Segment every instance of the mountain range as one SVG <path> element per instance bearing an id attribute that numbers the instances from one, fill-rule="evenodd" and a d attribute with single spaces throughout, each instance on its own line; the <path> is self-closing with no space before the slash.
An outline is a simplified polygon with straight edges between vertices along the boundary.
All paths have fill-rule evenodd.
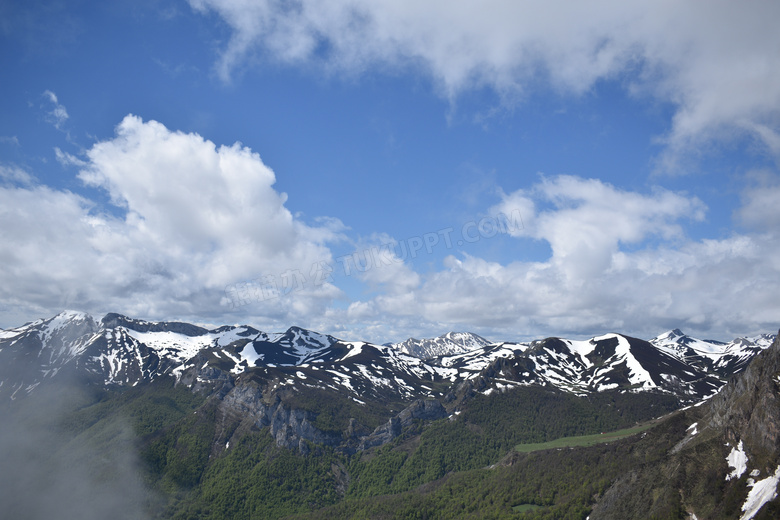
<path id="1" fill-rule="evenodd" d="M 513 455 L 513 445 L 623 428 L 667 416 L 636 442 L 651 466 L 624 466 L 637 452 L 610 466 L 611 481 L 598 481 L 579 499 L 545 497 L 540 483 L 536 495 L 519 501 L 520 491 L 508 492 L 507 503 L 527 500 L 541 507 L 577 508 L 595 518 L 645 518 L 625 501 L 634 493 L 671 492 L 651 482 L 660 466 L 692 452 L 702 439 L 730 446 L 720 463 L 702 462 L 722 474 L 727 459 L 742 464 L 743 452 L 763 464 L 747 477 L 738 471 L 740 502 L 770 476 L 777 457 L 761 428 L 780 425 L 773 408 L 747 432 L 734 418 L 746 394 L 770 383 L 755 375 L 755 360 L 766 357 L 777 336 L 770 333 L 724 342 L 691 338 L 675 328 L 648 341 L 612 332 L 586 340 L 547 338 L 525 343 L 493 342 L 468 332 L 451 332 L 433 339 L 414 339 L 382 345 L 346 340 L 296 327 L 275 334 L 246 325 L 207 328 L 182 322 L 149 322 L 111 313 L 98 320 L 82 312 L 66 312 L 0 332 L 0 402 L 19 412 L 73 387 L 86 394 L 63 407 L 71 444 L 99 439 L 106 450 L 114 444 L 113 421 L 120 416 L 134 424 L 147 481 L 166 490 L 159 518 L 241 518 L 248 513 L 273 518 L 295 513 L 312 514 L 349 503 L 366 508 L 355 513 L 323 513 L 338 517 L 382 517 L 358 499 L 391 495 L 415 502 L 405 494 L 416 487 L 489 466 L 518 474 L 536 455 Z M 270 467 L 291 456 L 299 459 L 277 470 L 287 482 L 306 482 L 307 493 L 286 495 L 272 478 L 266 483 L 276 494 L 234 479 Z M 702 503 L 681 483 L 680 513 L 732 511 L 728 507 Z M 237 501 L 213 506 L 215 488 Z M 667 513 L 652 493 L 648 496 L 660 518 Z M 685 420 L 697 423 L 690 431 L 677 431 Z M 766 405 L 766 396 L 757 395 L 752 402 Z M 780 385 L 780 375 L 771 375 L 772 384 Z M 708 433 L 693 440 L 691 431 Z"/>
<path id="2" fill-rule="evenodd" d="M 450 332 L 434 339 L 411 339 L 395 344 L 378 345 L 359 341 L 347 341 L 294 326 L 281 333 L 266 333 L 249 326 L 224 326 L 211 330 L 183 322 L 148 322 L 110 313 L 98 321 L 86 313 L 66 311 L 51 318 L 38 320 L 10 330 L 0 330 L 0 391 L 13 398 L 64 372 L 77 373 L 108 385 L 135 385 L 167 376 L 193 384 L 221 377 L 273 372 L 283 379 L 285 385 L 312 385 L 347 392 L 354 400 L 392 392 L 402 399 L 429 397 L 441 398 L 465 382 L 477 382 L 478 390 L 487 393 L 525 385 L 543 385 L 578 394 L 608 390 L 653 391 L 672 394 L 687 402 L 711 395 L 732 375 L 742 370 L 756 354 L 769 346 L 776 336 L 769 334 L 736 339 L 728 343 L 692 338 L 675 329 L 647 341 L 612 333 L 583 341 L 549 338 L 528 343 L 491 342 L 475 334 Z"/>

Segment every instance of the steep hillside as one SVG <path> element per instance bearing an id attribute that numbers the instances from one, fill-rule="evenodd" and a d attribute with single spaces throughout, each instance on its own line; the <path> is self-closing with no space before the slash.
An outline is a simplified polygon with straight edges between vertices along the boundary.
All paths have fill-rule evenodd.
<path id="1" fill-rule="evenodd" d="M 638 468 L 615 482 L 594 509 L 592 518 L 644 518 L 647 513 L 665 510 L 662 496 L 679 496 L 679 507 L 688 514 L 701 518 L 777 518 L 780 514 L 780 505 L 775 502 L 780 471 L 780 342 L 776 339 L 772 346 L 753 360 L 742 373 L 735 377 L 716 395 L 695 410 L 682 411 L 679 416 L 691 422 L 668 455 L 657 464 Z M 647 504 L 647 510 L 637 511 L 636 502 Z"/>

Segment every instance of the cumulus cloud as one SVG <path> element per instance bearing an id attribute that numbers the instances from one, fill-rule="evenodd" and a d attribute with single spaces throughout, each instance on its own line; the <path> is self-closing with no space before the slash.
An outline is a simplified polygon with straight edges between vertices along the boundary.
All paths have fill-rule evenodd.
<path id="1" fill-rule="evenodd" d="M 521 190 L 505 196 L 503 201 L 494 209 L 506 214 L 520 208 L 528 225 L 512 231 L 515 236 L 526 236 L 547 241 L 552 249 L 552 261 L 571 282 L 578 283 L 611 267 L 613 255 L 618 251 L 620 246 L 640 243 L 651 235 L 666 240 L 682 237 L 683 232 L 678 220 L 684 217 L 700 220 L 704 219 L 705 207 L 701 201 L 660 189 L 649 195 L 625 191 L 596 179 L 586 179 L 570 176 L 560 176 L 544 180 L 529 191 Z M 551 207 L 535 212 L 529 200 L 535 199 Z"/>
<path id="2" fill-rule="evenodd" d="M 86 154 L 79 176 L 85 184 L 107 191 L 113 206 L 104 209 L 82 196 L 41 186 L 0 187 L 0 254 L 4 268 L 1 275 L 0 299 L 7 309 L 16 308 L 18 313 L 50 313 L 67 306 L 95 312 L 113 310 L 143 317 L 195 317 L 234 322 L 224 291 L 230 284 L 296 268 L 308 273 L 313 263 L 333 261 L 326 243 L 339 238 L 335 225 L 308 226 L 296 218 L 285 208 L 286 195 L 274 190 L 275 175 L 255 153 L 239 144 L 218 147 L 198 135 L 171 131 L 159 123 L 128 115 L 117 127 L 115 138 L 95 144 Z M 251 302 L 238 315 L 252 313 L 262 321 L 302 322 L 307 314 L 318 314 L 339 292 L 332 284 L 324 283 L 314 287 L 304 287 L 288 298 Z"/>
<path id="3" fill-rule="evenodd" d="M 409 263 L 405 263 L 409 256 L 410 240 L 399 241 L 386 234 L 381 233 L 355 242 L 353 252 L 337 258 L 340 271 L 347 276 L 355 276 L 371 289 L 395 295 L 405 294 L 417 287 L 420 282 L 420 276 L 414 272 Z M 422 237 L 414 237 L 415 243 L 412 247 L 423 247 L 424 243 Z"/>
<path id="4" fill-rule="evenodd" d="M 304 0 L 290 4 L 266 0 L 189 0 L 195 10 L 216 13 L 233 31 L 230 39 L 223 49 L 218 66 L 219 75 L 227 81 L 255 52 L 287 64 L 321 64 L 325 70 L 356 75 L 371 67 L 411 69 L 429 74 L 444 95 L 451 98 L 468 89 L 488 87 L 513 100 L 541 82 L 566 93 L 582 94 L 600 80 L 619 80 L 634 94 L 649 96 L 677 107 L 668 134 L 663 138 L 669 147 L 661 163 L 672 169 L 680 153 L 715 139 L 731 139 L 746 135 L 757 139 L 775 154 L 780 137 L 780 38 L 775 22 L 780 16 L 780 4 L 771 0 L 761 0 L 748 4 L 719 0 L 705 4 L 667 0 L 647 2 L 553 0 L 545 2 L 494 0 L 479 2 L 460 0 L 418 2 L 409 0 Z"/>
<path id="5" fill-rule="evenodd" d="M 398 296 L 385 294 L 350 306 L 353 320 L 372 325 L 419 316 L 419 323 L 436 323 L 448 329 L 474 328 L 501 339 L 573 334 L 578 336 L 613 330 L 650 338 L 667 328 L 677 327 L 718 337 L 775 330 L 777 310 L 775 296 L 780 288 L 780 243 L 774 231 L 764 226 L 760 233 L 733 236 L 717 240 L 692 240 L 684 235 L 682 221 L 704 219 L 705 207 L 697 198 L 659 189 L 646 193 L 623 191 L 602 181 L 568 176 L 545 178 L 531 188 L 507 194 L 495 209 L 505 213 L 522 207 L 524 226 L 510 231 L 520 240 L 541 240 L 550 244 L 551 256 L 544 261 L 500 263 L 466 255 L 446 257 L 444 269 L 424 277 L 417 289 Z M 745 210 L 764 201 L 749 189 L 745 196 Z M 774 217 L 761 220 L 762 226 Z"/>

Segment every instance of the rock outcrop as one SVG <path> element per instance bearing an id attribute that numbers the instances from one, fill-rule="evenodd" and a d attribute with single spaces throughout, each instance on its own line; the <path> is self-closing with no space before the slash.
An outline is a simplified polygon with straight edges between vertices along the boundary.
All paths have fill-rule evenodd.
<path id="1" fill-rule="evenodd" d="M 349 453 L 383 445 L 393 440 L 416 421 L 429 421 L 446 417 L 446 411 L 439 401 L 432 399 L 415 401 L 366 436 L 359 436 L 360 427 L 353 418 L 343 431 L 326 431 L 316 426 L 317 413 L 289 406 L 280 392 L 275 390 L 273 385 L 264 386 L 251 382 L 224 382 L 225 373 L 200 373 L 197 378 L 187 375 L 195 381 L 194 385 L 214 384 L 214 397 L 220 401 L 217 407 L 217 428 L 212 453 L 223 451 L 230 441 L 239 439 L 252 428 L 267 428 L 278 446 L 307 453 L 311 444 L 329 446 Z M 206 376 L 211 376 L 208 383 L 203 382 Z"/>
<path id="2" fill-rule="evenodd" d="M 727 437 L 736 444 L 740 439 L 756 454 L 776 454 L 780 448 L 780 339 L 776 339 L 770 347 L 756 357 L 744 372 L 733 378 L 707 403 L 709 414 L 707 425 L 711 428 L 721 428 L 725 430 Z"/>
<path id="3" fill-rule="evenodd" d="M 388 422 L 378 427 L 368 436 L 361 439 L 359 446 L 361 450 L 363 450 L 388 443 L 401 434 L 404 428 L 411 426 L 415 420 L 420 420 L 427 421 L 439 419 L 446 417 L 447 412 L 438 400 L 423 400 L 421 399 L 414 402 L 395 416 L 389 419 Z"/>

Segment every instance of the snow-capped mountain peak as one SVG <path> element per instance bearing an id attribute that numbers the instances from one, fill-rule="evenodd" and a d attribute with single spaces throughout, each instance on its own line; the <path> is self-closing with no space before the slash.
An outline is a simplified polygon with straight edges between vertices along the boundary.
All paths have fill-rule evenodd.
<path id="1" fill-rule="evenodd" d="M 473 350 L 478 349 L 490 344 L 488 340 L 476 334 L 468 332 L 449 332 L 436 338 L 422 339 L 410 338 L 400 343 L 391 346 L 407 354 L 424 359 L 429 359 L 449 355 L 465 353 Z"/>
<path id="2" fill-rule="evenodd" d="M 713 371 L 722 375 L 728 373 L 735 373 L 741 371 L 753 356 L 770 345 L 776 339 L 774 334 L 764 334 L 750 338 L 738 338 L 728 343 L 712 340 L 702 340 L 686 335 L 677 328 L 651 339 L 650 343 L 660 350 L 682 361 L 707 371 Z"/>

